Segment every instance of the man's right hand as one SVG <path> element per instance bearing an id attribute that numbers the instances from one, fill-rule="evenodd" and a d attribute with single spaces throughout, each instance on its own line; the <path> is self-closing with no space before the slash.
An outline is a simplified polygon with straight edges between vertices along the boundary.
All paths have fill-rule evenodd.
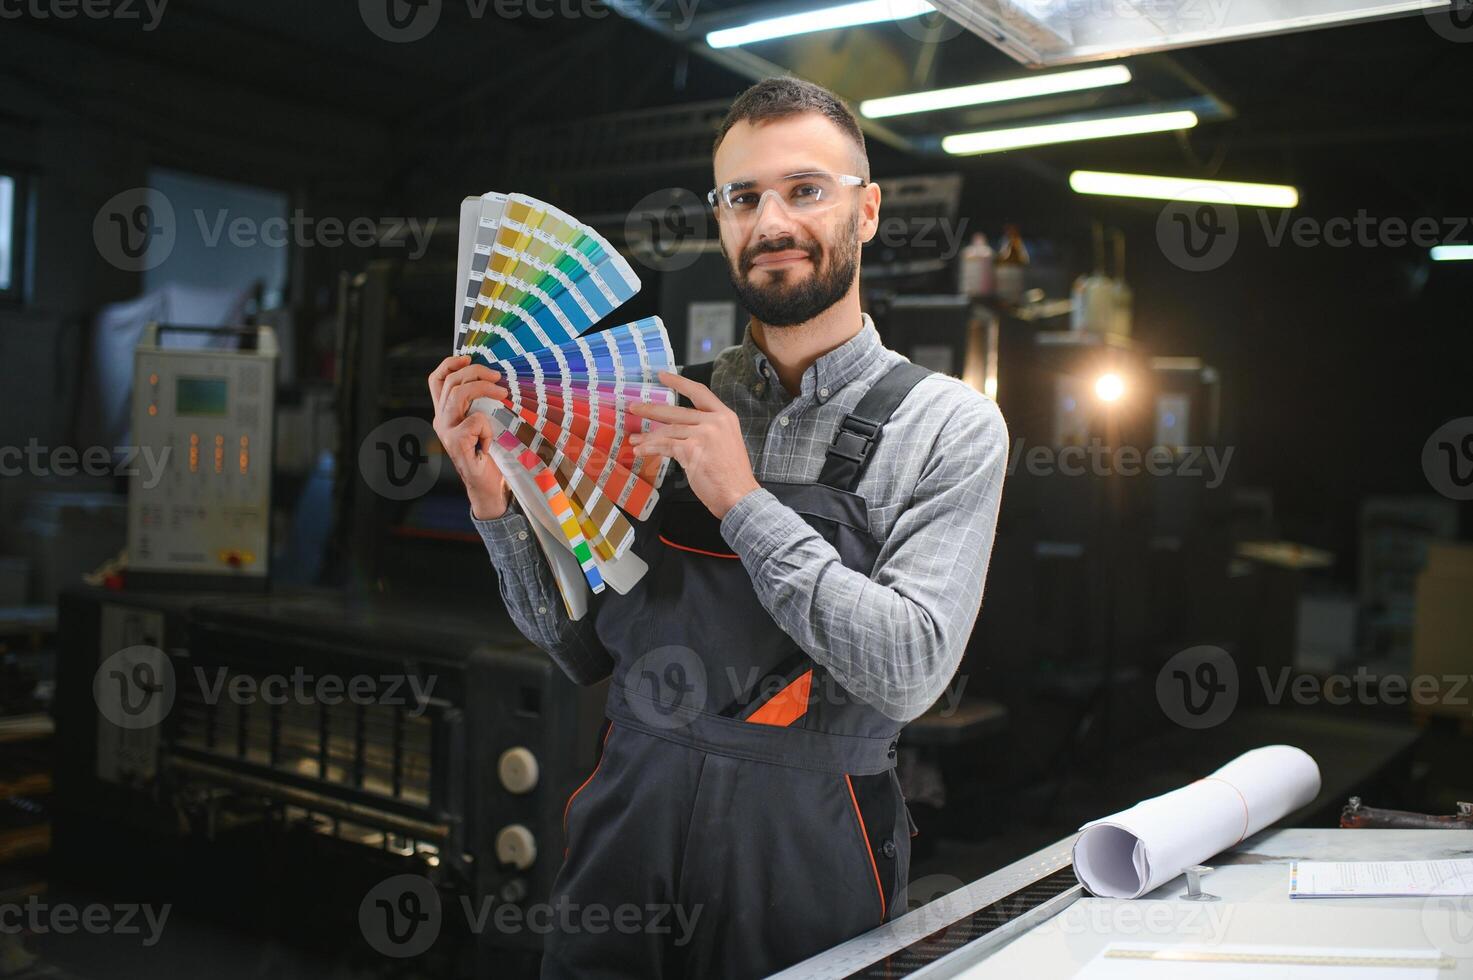
<path id="1" fill-rule="evenodd" d="M 483 413 L 469 411 L 473 400 L 484 397 L 500 400 L 508 396 L 508 390 L 497 382 L 501 380 L 500 373 L 473 362 L 469 356 L 446 357 L 429 376 L 428 383 L 435 411 L 433 429 L 466 487 L 474 518 L 488 520 L 503 516 L 509 503 L 509 491 L 500 470 L 489 454 L 494 432 L 491 422 Z"/>

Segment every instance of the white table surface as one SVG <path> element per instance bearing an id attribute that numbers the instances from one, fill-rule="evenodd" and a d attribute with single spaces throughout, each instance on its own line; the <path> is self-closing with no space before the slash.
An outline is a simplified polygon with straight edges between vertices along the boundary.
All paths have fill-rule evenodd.
<path id="1" fill-rule="evenodd" d="M 1198 903 L 1180 900 L 1186 883 L 1181 876 L 1137 900 L 1081 898 L 981 961 L 959 971 L 923 971 L 926 976 L 960 976 L 972 980 L 1027 977 L 1031 980 L 1071 977 L 1111 943 L 1156 943 L 1193 946 L 1267 944 L 1355 949 L 1437 949 L 1454 960 L 1455 968 L 1441 971 L 1438 978 L 1473 978 L 1473 898 L 1362 898 L 1291 900 L 1288 896 L 1289 864 L 1294 860 L 1341 861 L 1398 861 L 1473 858 L 1473 832 L 1458 830 L 1287 829 L 1266 831 L 1206 863 L 1217 870 L 1203 878 L 1203 891 L 1220 896 L 1221 902 Z M 1155 965 L 1142 964 L 1141 977 L 1154 976 Z M 1327 980 L 1339 971 L 1323 966 Z"/>

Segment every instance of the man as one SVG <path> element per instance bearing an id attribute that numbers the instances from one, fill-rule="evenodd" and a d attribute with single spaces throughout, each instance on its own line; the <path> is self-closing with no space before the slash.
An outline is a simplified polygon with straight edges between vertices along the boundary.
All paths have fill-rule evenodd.
<path id="1" fill-rule="evenodd" d="M 565 808 L 566 854 L 553 899 L 574 909 L 637 907 L 652 917 L 636 930 L 563 930 L 547 938 L 544 977 L 757 977 L 781 969 L 904 912 L 912 828 L 894 771 L 897 733 L 938 698 L 956 670 L 979 608 L 1007 457 L 1007 433 L 997 406 L 956 379 L 926 372 L 884 347 L 858 301 L 860 248 L 878 228 L 881 191 L 870 179 L 863 137 L 851 113 L 831 92 L 785 77 L 761 82 L 736 99 L 715 142 L 712 203 L 735 290 L 752 317 L 742 342 L 707 364 L 659 377 L 682 396 L 680 406 L 640 404 L 629 409 L 654 423 L 634 451 L 673 459 L 656 511 L 638 527 L 635 548 L 650 568 L 628 595 L 602 593 L 581 620 L 570 621 L 528 527 L 486 452 L 492 429 L 470 402 L 506 394 L 494 372 L 452 357 L 430 376 L 438 434 L 461 476 L 514 622 L 579 684 L 611 677 L 607 731 L 599 765 Z"/>

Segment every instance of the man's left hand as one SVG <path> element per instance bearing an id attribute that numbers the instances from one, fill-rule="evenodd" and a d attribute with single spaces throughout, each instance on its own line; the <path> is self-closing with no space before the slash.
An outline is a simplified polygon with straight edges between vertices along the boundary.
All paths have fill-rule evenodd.
<path id="1" fill-rule="evenodd" d="M 659 380 L 689 400 L 693 408 L 638 402 L 628 406 L 631 413 L 662 424 L 645 433 L 632 434 L 629 439 L 637 456 L 659 455 L 675 459 L 683 468 L 693 491 L 714 516 L 720 519 L 746 494 L 761 487 L 753 474 L 738 418 L 707 386 L 669 371 L 660 371 Z"/>

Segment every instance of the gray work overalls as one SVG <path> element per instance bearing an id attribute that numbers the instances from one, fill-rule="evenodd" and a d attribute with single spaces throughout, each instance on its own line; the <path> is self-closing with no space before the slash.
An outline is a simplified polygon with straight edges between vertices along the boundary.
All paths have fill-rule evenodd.
<path id="1" fill-rule="evenodd" d="M 609 721 L 598 766 L 565 807 L 566 857 L 553 888 L 557 930 L 546 937 L 543 978 L 651 977 L 754 978 L 783 968 L 904 913 L 912 826 L 894 770 L 900 725 L 840 686 L 779 627 L 760 603 L 746 569 L 721 536 L 719 522 L 692 493 L 678 464 L 672 464 L 655 511 L 637 527 L 636 547 L 650 569 L 627 595 L 606 594 L 595 612 L 598 637 L 615 661 L 606 711 Z M 843 421 L 816 483 L 761 482 L 835 547 L 845 566 L 870 575 L 879 547 L 870 532 L 865 499 L 853 491 L 882 424 L 928 370 L 904 361 L 878 380 Z M 684 375 L 709 384 L 712 363 L 687 367 Z"/>

